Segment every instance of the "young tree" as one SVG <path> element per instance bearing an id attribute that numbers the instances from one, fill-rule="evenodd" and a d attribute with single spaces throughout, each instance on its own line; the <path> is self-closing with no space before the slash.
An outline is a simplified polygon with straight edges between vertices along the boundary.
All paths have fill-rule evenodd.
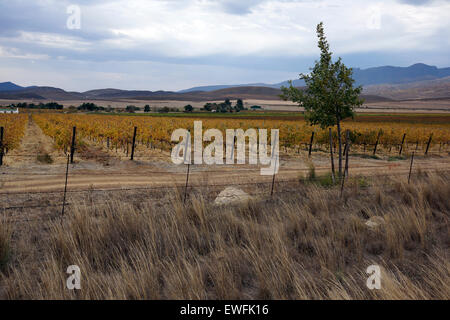
<path id="1" fill-rule="evenodd" d="M 297 103 L 305 109 L 305 119 L 312 125 L 319 125 L 323 128 L 337 126 L 339 153 L 339 175 L 342 176 L 342 148 L 341 125 L 342 120 L 354 116 L 354 108 L 363 104 L 363 102 L 359 97 L 363 87 L 353 87 L 354 81 L 352 77 L 352 69 L 345 66 L 339 57 L 336 62 L 332 63 L 332 53 L 329 49 L 329 45 L 324 33 L 323 23 L 322 22 L 317 25 L 318 46 L 321 52 L 320 60 L 316 62 L 314 68 L 312 68 L 310 74 L 300 74 L 300 79 L 305 80 L 306 88 L 300 89 L 293 86 L 291 80 L 289 88 L 282 87 L 282 93 L 281 97 L 285 100 L 289 100 Z"/>

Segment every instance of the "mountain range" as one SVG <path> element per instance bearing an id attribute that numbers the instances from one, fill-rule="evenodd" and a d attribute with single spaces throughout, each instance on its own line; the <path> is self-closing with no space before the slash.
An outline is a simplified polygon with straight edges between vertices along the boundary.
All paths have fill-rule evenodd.
<path id="1" fill-rule="evenodd" d="M 230 85 L 218 85 L 194 87 L 176 92 L 170 91 L 129 90 L 111 89 L 100 89 L 83 92 L 70 92 L 59 88 L 39 86 L 23 87 L 11 82 L 0 83 L 0 99 L 8 99 L 15 100 L 22 99 L 45 100 L 96 100 L 119 99 L 165 100 L 200 101 L 207 101 L 238 98 L 249 99 L 277 100 L 280 93 L 280 87 L 289 85 L 288 81 L 272 84 L 259 83 Z M 356 84 L 364 87 L 364 95 L 371 100 L 402 99 L 435 98 L 445 98 L 450 97 L 450 68 L 439 68 L 419 63 L 406 67 L 385 66 L 365 69 L 355 68 L 353 74 Z M 297 87 L 304 86 L 304 81 L 295 79 L 292 84 Z"/>
<path id="2" fill-rule="evenodd" d="M 408 83 L 427 80 L 431 80 L 448 77 L 450 76 L 450 68 L 439 68 L 421 63 L 417 63 L 407 67 L 384 66 L 365 69 L 355 68 L 353 70 L 353 77 L 355 80 L 356 85 L 360 85 L 364 86 L 380 84 L 397 84 Z M 266 84 L 262 83 L 250 84 L 226 85 L 203 86 L 190 88 L 179 92 L 205 91 L 211 91 L 233 87 L 248 86 L 259 86 L 275 88 L 279 88 L 283 86 L 289 86 L 288 80 L 273 84 Z M 293 86 L 300 87 L 305 85 L 304 80 L 293 80 Z"/>

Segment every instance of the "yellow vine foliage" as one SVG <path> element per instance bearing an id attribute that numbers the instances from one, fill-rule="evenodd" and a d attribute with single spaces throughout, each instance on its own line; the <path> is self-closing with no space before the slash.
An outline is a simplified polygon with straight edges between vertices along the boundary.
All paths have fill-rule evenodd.
<path id="1" fill-rule="evenodd" d="M 4 127 L 4 131 L 3 144 L 5 151 L 10 151 L 19 147 L 21 141 L 24 135 L 27 122 L 28 122 L 28 116 L 24 114 L 0 114 L 0 127 Z"/>
<path id="2" fill-rule="evenodd" d="M 135 116 L 71 114 L 39 114 L 32 117 L 45 133 L 54 139 L 56 147 L 65 151 L 70 145 L 73 125 L 77 127 L 77 143 L 81 143 L 86 139 L 104 143 L 108 138 L 111 148 L 123 148 L 131 143 L 134 127 L 138 127 L 137 136 L 137 142 L 153 146 L 165 150 L 170 150 L 174 143 L 170 141 L 172 132 L 179 128 L 189 129 L 193 133 L 194 120 L 202 120 L 203 131 L 213 128 L 221 130 L 225 136 L 225 129 L 268 129 L 268 138 L 270 142 L 270 129 L 279 129 L 280 135 L 280 147 L 294 148 L 309 143 L 313 130 L 315 134 L 314 143 L 327 146 L 329 142 L 329 132 L 318 127 L 308 125 L 304 120 L 249 119 L 215 118 L 198 118 Z M 387 146 L 395 146 L 400 144 L 404 133 L 407 135 L 406 143 L 426 143 L 432 133 L 433 135 L 432 144 L 449 143 L 450 139 L 450 124 L 444 124 L 377 122 L 362 122 L 348 121 L 343 123 L 342 134 L 344 139 L 345 130 L 349 130 L 352 143 L 358 145 L 373 145 L 381 131 L 380 145 Z M 333 128 L 333 140 L 337 142 L 337 135 L 336 128 Z"/>

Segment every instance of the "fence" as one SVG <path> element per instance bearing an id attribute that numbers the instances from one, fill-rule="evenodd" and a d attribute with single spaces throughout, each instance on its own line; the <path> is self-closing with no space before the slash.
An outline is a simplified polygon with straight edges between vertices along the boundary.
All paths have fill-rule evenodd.
<path id="1" fill-rule="evenodd" d="M 56 210 L 61 209 L 60 216 L 64 215 L 66 207 L 70 207 L 73 204 L 65 202 L 67 195 L 72 194 L 87 195 L 91 196 L 96 193 L 101 195 L 119 192 L 145 192 L 153 193 L 153 197 L 150 195 L 146 195 L 146 199 L 151 200 L 160 200 L 161 198 L 155 197 L 157 192 L 161 192 L 165 195 L 174 195 L 173 200 L 177 195 L 184 203 L 190 194 L 201 193 L 206 190 L 214 196 L 217 196 L 218 192 L 217 188 L 230 187 L 246 187 L 251 188 L 255 192 L 247 192 L 251 196 L 258 196 L 269 199 L 276 195 L 280 195 L 298 192 L 298 184 L 303 184 L 323 182 L 323 177 L 298 177 L 291 179 L 277 180 L 275 175 L 268 177 L 267 181 L 202 184 L 189 184 L 189 175 L 194 172 L 219 173 L 224 173 L 220 170 L 192 171 L 190 166 L 186 166 L 187 170 L 186 173 L 169 173 L 172 175 L 182 175 L 186 174 L 186 183 L 170 185 L 120 188 L 78 189 L 70 190 L 70 154 L 67 155 L 67 166 L 61 182 L 64 186 L 61 190 L 53 191 L 42 191 L 0 192 L 0 197 L 13 197 L 18 199 L 21 196 L 40 196 L 38 197 L 53 195 L 57 204 L 31 205 L 25 202 L 10 206 L 6 206 L 0 207 L 0 212 L 5 213 L 11 210 L 54 208 Z M 413 162 L 414 158 L 412 157 L 410 162 L 409 171 L 404 173 L 376 174 L 368 176 L 377 183 L 371 182 L 368 186 L 386 187 L 393 184 L 388 180 L 395 177 L 402 177 L 410 183 L 412 177 L 430 173 L 449 173 L 450 169 L 443 169 L 421 168 L 420 172 L 413 172 Z M 349 179 L 348 173 L 348 156 L 347 158 L 347 170 L 344 170 L 344 175 L 339 182 L 342 184 L 332 183 L 330 187 L 337 186 L 340 190 L 341 197 L 344 187 L 344 182 Z M 295 173 L 293 172 L 302 173 L 311 169 L 300 169 L 286 169 L 281 172 Z M 33 174 L 36 176 L 57 176 L 63 174 L 61 173 L 53 173 Z M 349 169 L 379 168 L 383 166 L 356 166 Z M 259 169 L 238 169 L 239 172 L 259 172 Z M 3 173 L 3 177 L 18 175 L 22 173 Z M 161 171 L 146 171 L 146 173 L 156 173 L 161 174 Z M 95 201 L 95 204 L 108 203 L 104 202 Z M 75 174 L 72 176 L 83 176 L 83 174 Z M 318 167 L 318 169 L 326 169 L 326 167 Z"/>
<path id="2" fill-rule="evenodd" d="M 0 207 L 1 212 L 18 209 L 35 208 L 57 208 L 61 207 L 61 215 L 64 215 L 66 206 L 72 205 L 66 202 L 66 195 L 72 193 L 123 192 L 143 190 L 150 191 L 160 190 L 181 191 L 183 202 L 187 200 L 189 193 L 196 189 L 207 189 L 212 190 L 213 188 L 231 186 L 255 186 L 264 187 L 266 191 L 249 194 L 253 196 L 264 196 L 273 197 L 273 195 L 285 192 L 295 192 L 295 189 L 283 188 L 281 192 L 276 189 L 276 186 L 283 185 L 290 185 L 301 182 L 305 183 L 310 182 L 317 182 L 324 178 L 316 177 L 300 178 L 277 181 L 276 175 L 271 176 L 270 181 L 249 182 L 243 183 L 209 184 L 196 185 L 190 184 L 189 176 L 193 173 L 191 165 L 186 165 L 186 173 L 170 173 L 173 174 L 185 174 L 186 178 L 185 183 L 173 186 L 157 186 L 110 189 L 99 189 L 69 190 L 70 184 L 69 164 L 74 164 L 74 156 L 77 148 L 76 143 L 76 127 L 73 127 L 71 138 L 70 152 L 65 156 L 56 157 L 56 158 L 67 159 L 64 175 L 64 189 L 60 191 L 40 191 L 18 192 L 0 192 L 0 196 L 7 196 L 53 194 L 57 194 L 63 197 L 61 204 L 53 205 L 25 205 L 24 203 L 13 206 L 5 207 Z M 346 136 L 344 143 L 343 153 L 345 156 L 345 165 L 342 178 L 340 177 L 337 182 L 334 175 L 334 170 L 333 149 L 336 149 L 336 142 L 333 142 L 330 131 L 330 144 L 327 146 L 331 156 L 331 166 L 333 185 L 339 185 L 341 197 L 345 186 L 345 181 L 349 178 L 348 173 L 349 169 L 372 169 L 385 168 L 385 166 L 370 165 L 362 166 L 353 166 L 349 167 L 349 156 L 352 143 L 348 130 Z M 416 142 L 414 150 L 411 153 L 411 160 L 407 174 L 400 173 L 385 175 L 372 175 L 378 177 L 391 177 L 397 175 L 407 177 L 408 183 L 410 183 L 412 177 L 418 173 L 413 172 L 414 157 L 417 153 L 420 142 Z M 3 145 L 3 140 L 4 132 L 3 127 L 0 130 L 0 165 L 2 165 L 4 156 L 14 159 L 40 156 L 36 154 L 22 154 L 18 155 L 10 154 L 4 154 Z M 130 160 L 135 160 L 136 140 L 136 135 L 138 128 L 134 126 L 131 148 Z M 311 158 L 314 147 L 314 132 L 312 132 L 309 143 L 305 143 L 306 150 Z M 405 149 L 408 150 L 408 144 L 405 144 L 406 134 L 402 135 L 401 144 L 395 147 L 399 150 L 397 154 L 401 156 Z M 96 155 L 95 158 L 112 159 L 128 159 L 128 157 L 107 154 L 103 155 Z M 431 134 L 422 150 L 424 155 L 433 154 L 429 151 L 433 135 Z M 382 132 L 380 131 L 373 146 L 372 156 L 375 156 L 379 145 Z M 282 172 L 295 173 L 301 173 L 310 170 L 300 168 L 298 169 L 283 169 Z M 237 169 L 236 172 L 248 172 L 259 171 L 259 167 L 254 169 Z M 440 143 L 438 153 L 447 152 L 448 143 L 444 145 L 444 151 Z M 151 171 L 145 170 L 145 174 L 161 174 L 164 172 L 158 171 Z M 223 170 L 209 170 L 201 172 L 212 173 L 223 173 Z M 446 172 L 449 170 L 433 170 L 433 168 L 422 168 L 425 170 L 439 172 Z M 39 177 L 45 175 L 54 176 L 58 174 L 45 174 L 34 174 Z M 330 167 L 317 167 L 318 170 L 324 169 L 330 171 Z M 6 172 L 2 176 L 15 175 L 18 173 L 10 173 Z M 138 159 L 152 159 L 152 157 L 145 156 Z M 364 143 L 364 154 L 368 145 Z M 297 146 L 297 153 L 298 151 L 301 146 Z M 128 154 L 128 142 L 127 144 L 127 156 Z"/>

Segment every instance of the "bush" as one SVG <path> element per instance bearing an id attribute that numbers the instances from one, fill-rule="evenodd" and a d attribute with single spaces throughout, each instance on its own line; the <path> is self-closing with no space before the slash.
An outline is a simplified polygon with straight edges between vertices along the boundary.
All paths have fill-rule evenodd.
<path id="1" fill-rule="evenodd" d="M 49 154 L 44 154 L 42 155 L 37 155 L 37 161 L 41 163 L 50 164 L 54 163 L 53 162 L 53 160 Z"/>
<path id="2" fill-rule="evenodd" d="M 157 110 L 159 111 L 157 112 L 162 113 L 168 113 L 170 111 L 169 107 L 166 106 Z"/>
<path id="3" fill-rule="evenodd" d="M 87 111 L 98 111 L 105 110 L 105 108 L 101 106 L 97 106 L 96 104 L 92 103 L 84 103 L 77 108 L 78 110 Z"/>
<path id="4" fill-rule="evenodd" d="M 128 105 L 130 106 L 127 106 L 125 110 L 128 112 L 133 113 L 136 111 L 140 111 L 140 108 L 133 105 Z"/>

